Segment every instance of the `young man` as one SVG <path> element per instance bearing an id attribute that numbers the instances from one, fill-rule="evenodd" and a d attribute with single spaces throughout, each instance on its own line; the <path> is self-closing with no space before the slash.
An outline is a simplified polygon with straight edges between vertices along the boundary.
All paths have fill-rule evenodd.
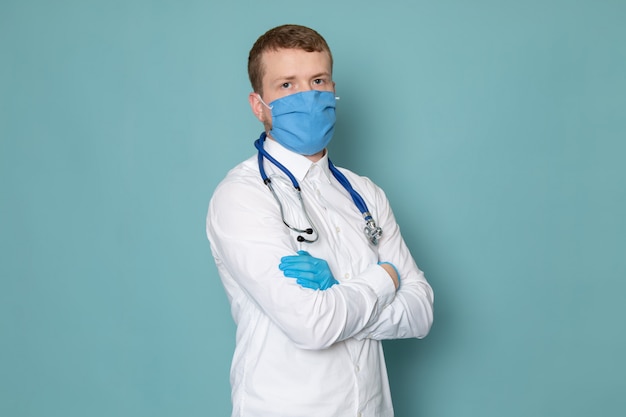
<path id="1" fill-rule="evenodd" d="M 264 132 L 255 144 L 259 153 L 235 167 L 217 187 L 211 200 L 207 220 L 207 233 L 217 267 L 231 305 L 232 314 L 237 325 L 236 345 L 231 371 L 233 417 L 299 417 L 394 416 L 381 341 L 387 339 L 423 337 L 429 332 L 433 313 L 433 292 L 405 245 L 388 202 L 382 190 L 369 180 L 345 169 L 336 169 L 328 158 L 326 147 L 334 132 L 335 112 L 335 84 L 332 79 L 332 55 L 324 39 L 312 29 L 295 25 L 285 25 L 270 30 L 259 38 L 250 52 L 248 68 L 253 91 L 248 97 L 253 113 L 264 125 Z"/>

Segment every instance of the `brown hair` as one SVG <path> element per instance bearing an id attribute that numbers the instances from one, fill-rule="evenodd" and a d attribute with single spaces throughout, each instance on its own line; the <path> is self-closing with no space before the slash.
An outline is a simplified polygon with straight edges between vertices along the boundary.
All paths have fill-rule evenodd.
<path id="1" fill-rule="evenodd" d="M 304 26 L 296 25 L 283 25 L 271 29 L 258 38 L 250 51 L 248 59 L 248 74 L 254 92 L 262 94 L 262 81 L 264 74 L 264 69 L 262 63 L 262 56 L 265 51 L 275 51 L 281 49 L 301 49 L 308 52 L 328 52 L 331 62 L 332 69 L 332 55 L 330 49 L 322 36 L 314 30 Z"/>

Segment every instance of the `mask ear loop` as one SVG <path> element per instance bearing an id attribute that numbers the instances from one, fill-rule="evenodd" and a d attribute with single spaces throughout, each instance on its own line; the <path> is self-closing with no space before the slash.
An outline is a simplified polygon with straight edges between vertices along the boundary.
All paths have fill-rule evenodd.
<path id="1" fill-rule="evenodd" d="M 273 108 L 273 106 L 271 106 L 266 103 L 265 102 L 260 95 L 261 94 L 256 93 L 256 95 L 261 103 L 267 108 L 270 110 L 274 109 Z"/>

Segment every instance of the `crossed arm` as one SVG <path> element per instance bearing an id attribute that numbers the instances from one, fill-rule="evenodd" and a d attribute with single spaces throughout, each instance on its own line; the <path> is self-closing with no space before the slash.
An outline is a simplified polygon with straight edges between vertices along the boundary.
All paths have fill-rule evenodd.
<path id="1" fill-rule="evenodd" d="M 233 303 L 239 302 L 241 297 L 249 298 L 298 346 L 308 349 L 322 349 L 349 337 L 381 339 L 416 337 L 425 337 L 432 323 L 432 290 L 415 264 L 404 243 L 384 195 L 378 195 L 385 209 L 378 214 L 386 234 L 378 249 L 380 259 L 362 268 L 353 278 L 338 285 L 326 261 L 297 251 L 293 240 L 276 215 L 273 201 L 257 205 L 252 213 L 241 200 L 241 195 L 259 202 L 271 197 L 263 190 L 244 183 L 238 183 L 218 188 L 212 200 L 207 221 L 207 231 L 220 274 Z M 379 260 L 394 263 L 378 265 Z"/>

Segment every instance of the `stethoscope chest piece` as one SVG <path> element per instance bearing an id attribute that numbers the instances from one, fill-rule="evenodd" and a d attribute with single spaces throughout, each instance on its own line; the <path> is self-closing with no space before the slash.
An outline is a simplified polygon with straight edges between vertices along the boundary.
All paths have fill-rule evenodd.
<path id="1" fill-rule="evenodd" d="M 382 228 L 376 225 L 376 224 L 371 215 L 369 220 L 366 220 L 366 224 L 364 228 L 364 232 L 369 241 L 374 245 L 377 245 L 379 241 L 382 236 Z"/>

